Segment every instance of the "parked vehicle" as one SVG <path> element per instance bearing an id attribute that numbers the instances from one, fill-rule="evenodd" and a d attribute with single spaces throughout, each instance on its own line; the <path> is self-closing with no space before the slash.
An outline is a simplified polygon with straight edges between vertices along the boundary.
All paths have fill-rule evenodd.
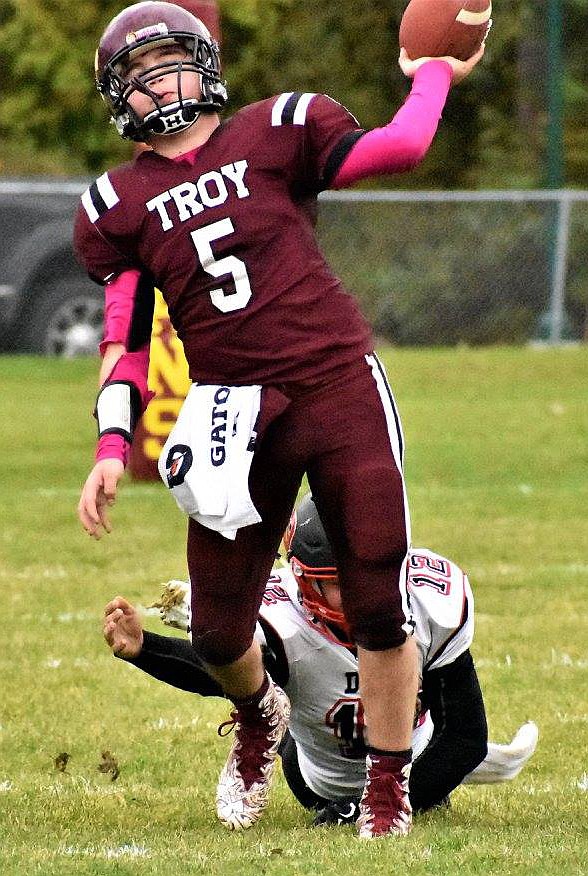
<path id="1" fill-rule="evenodd" d="M 85 271 L 77 264 L 72 247 L 73 218 L 81 194 L 87 185 L 87 181 L 47 182 L 0 179 L 0 350 L 4 352 L 32 352 L 66 357 L 95 354 L 102 333 L 103 315 L 103 290 L 87 278 Z"/>

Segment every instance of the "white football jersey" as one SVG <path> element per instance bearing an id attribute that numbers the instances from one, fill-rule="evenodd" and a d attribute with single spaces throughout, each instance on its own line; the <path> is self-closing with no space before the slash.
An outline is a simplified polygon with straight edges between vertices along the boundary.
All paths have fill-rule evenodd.
<path id="1" fill-rule="evenodd" d="M 290 731 L 297 745 L 300 770 L 307 785 L 317 794 L 327 799 L 361 795 L 365 779 L 365 731 L 363 708 L 359 693 L 358 660 L 349 649 L 328 638 L 309 622 L 298 600 L 296 582 L 289 568 L 276 569 L 268 582 L 260 612 L 264 624 L 269 624 L 282 641 L 289 666 L 289 679 L 285 689 L 292 703 Z M 418 647 L 421 678 L 424 671 L 449 664 L 470 646 L 473 635 L 473 596 L 466 576 L 458 566 L 424 548 L 410 551 L 408 569 L 408 593 L 416 625 L 415 632 Z M 427 712 L 414 731 L 412 744 L 415 757 L 424 750 L 433 732 L 432 722 Z M 258 624 L 257 637 L 264 642 L 263 630 Z"/>

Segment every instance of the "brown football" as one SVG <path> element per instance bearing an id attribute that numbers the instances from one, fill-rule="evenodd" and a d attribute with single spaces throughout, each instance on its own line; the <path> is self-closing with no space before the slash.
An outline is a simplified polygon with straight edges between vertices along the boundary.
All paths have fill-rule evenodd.
<path id="1" fill-rule="evenodd" d="M 491 0 L 410 0 L 401 20 L 399 35 L 400 46 L 405 48 L 410 58 L 450 56 L 463 60 L 470 58 L 482 44 L 488 29 L 492 11 Z"/>

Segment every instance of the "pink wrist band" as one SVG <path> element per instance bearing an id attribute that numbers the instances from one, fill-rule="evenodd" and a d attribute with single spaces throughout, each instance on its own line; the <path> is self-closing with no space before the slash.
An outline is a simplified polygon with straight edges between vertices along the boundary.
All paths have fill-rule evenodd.
<path id="1" fill-rule="evenodd" d="M 96 462 L 110 458 L 119 459 L 126 468 L 130 452 L 131 445 L 120 434 L 104 434 L 98 441 L 96 449 L 95 458 Z"/>

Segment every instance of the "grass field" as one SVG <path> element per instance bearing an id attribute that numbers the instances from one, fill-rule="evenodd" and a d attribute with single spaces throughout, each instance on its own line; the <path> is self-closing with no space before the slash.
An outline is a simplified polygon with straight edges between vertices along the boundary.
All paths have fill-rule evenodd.
<path id="1" fill-rule="evenodd" d="M 213 809 L 214 787 L 228 744 L 215 733 L 228 711 L 221 701 L 201 699 L 167 688 L 111 657 L 100 636 L 100 618 L 104 602 L 119 592 L 144 605 L 158 595 L 160 581 L 184 575 L 184 520 L 161 485 L 126 482 L 113 513 L 114 533 L 97 544 L 83 534 L 74 515 L 78 492 L 92 459 L 94 428 L 91 411 L 95 390 L 96 362 L 3 358 L 0 406 L 2 509 L 0 552 L 2 647 L 0 735 L 0 874 L 228 874 L 232 876 L 365 873 L 390 874 L 584 874 L 588 872 L 588 549 L 588 348 L 383 351 L 403 416 L 408 448 L 406 463 L 414 542 L 447 554 L 468 570 L 477 600 L 477 630 L 473 650 L 485 695 L 491 738 L 505 742 L 525 719 L 533 718 L 540 727 L 539 747 L 527 770 L 510 785 L 458 789 L 451 810 L 422 817 L 407 840 L 359 843 L 351 829 L 310 830 L 310 817 L 293 801 L 280 775 L 265 820 L 243 835 L 230 835 L 216 822 Z M 121 768 L 119 778 L 98 769 L 106 750 Z M 55 764 L 62 752 L 71 755 L 64 772 Z M 157 618 L 146 617 L 146 626 L 159 630 Z"/>

